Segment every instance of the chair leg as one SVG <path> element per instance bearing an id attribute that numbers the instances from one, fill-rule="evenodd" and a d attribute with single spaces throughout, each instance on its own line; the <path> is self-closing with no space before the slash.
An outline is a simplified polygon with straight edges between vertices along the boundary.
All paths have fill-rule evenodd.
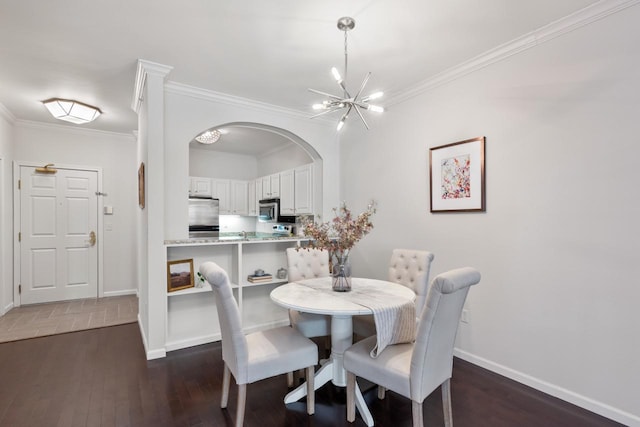
<path id="1" fill-rule="evenodd" d="M 225 362 L 224 367 L 223 375 L 222 392 L 221 402 L 220 404 L 221 408 L 226 408 L 227 406 L 229 393 L 230 381 L 230 371 L 228 367 Z"/>
<path id="2" fill-rule="evenodd" d="M 294 383 L 294 377 L 293 372 L 288 372 L 287 375 L 287 384 L 288 388 L 292 388 Z"/>
<path id="3" fill-rule="evenodd" d="M 441 388 L 442 392 L 443 408 L 445 427 L 453 427 L 452 414 L 451 390 L 450 385 L 450 378 L 441 384 Z"/>
<path id="4" fill-rule="evenodd" d="M 378 385 L 377 391 L 377 395 L 378 399 L 382 400 L 385 398 L 386 388 L 382 386 Z"/>
<path id="5" fill-rule="evenodd" d="M 307 412 L 309 415 L 313 415 L 315 411 L 315 400 L 314 379 L 315 371 L 314 366 L 306 367 L 307 398 Z"/>
<path id="6" fill-rule="evenodd" d="M 355 374 L 351 373 L 352 372 L 347 372 L 347 422 L 355 422 L 355 392 L 356 378 Z"/>
<path id="7" fill-rule="evenodd" d="M 412 400 L 412 409 L 413 427 L 422 427 L 424 426 L 423 421 L 423 407 L 422 402 L 417 402 Z"/>
<path id="8" fill-rule="evenodd" d="M 245 409 L 246 401 L 246 390 L 247 384 L 238 384 L 238 396 L 236 416 L 236 427 L 243 427 Z"/>

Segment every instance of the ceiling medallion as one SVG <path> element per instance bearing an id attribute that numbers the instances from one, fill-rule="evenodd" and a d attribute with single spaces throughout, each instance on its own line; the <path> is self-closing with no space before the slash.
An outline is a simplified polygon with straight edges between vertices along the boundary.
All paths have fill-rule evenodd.
<path id="1" fill-rule="evenodd" d="M 337 125 L 338 132 L 342 128 L 351 111 L 355 111 L 362 121 L 367 129 L 370 129 L 361 111 L 363 109 L 374 112 L 383 112 L 384 108 L 380 106 L 369 104 L 369 101 L 379 98 L 383 96 L 383 92 L 378 92 L 359 98 L 370 77 L 371 73 L 367 73 L 357 93 L 353 97 L 349 92 L 346 87 L 348 55 L 347 50 L 347 32 L 351 30 L 355 27 L 355 20 L 350 17 L 341 17 L 337 23 L 337 28 L 344 33 L 344 79 L 335 66 L 331 70 L 334 78 L 344 93 L 341 97 L 313 89 L 308 90 L 314 93 L 326 96 L 328 99 L 319 104 L 313 104 L 313 110 L 322 110 L 322 112 L 311 117 L 312 118 L 336 111 L 346 109 Z"/>

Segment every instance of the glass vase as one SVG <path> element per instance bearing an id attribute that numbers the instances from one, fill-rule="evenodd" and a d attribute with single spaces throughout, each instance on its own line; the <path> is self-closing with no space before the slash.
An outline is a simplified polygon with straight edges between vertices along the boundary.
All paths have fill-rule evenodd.
<path id="1" fill-rule="evenodd" d="M 332 290 L 338 292 L 347 292 L 351 291 L 351 267 L 348 256 L 348 251 L 335 255 L 332 264 Z"/>

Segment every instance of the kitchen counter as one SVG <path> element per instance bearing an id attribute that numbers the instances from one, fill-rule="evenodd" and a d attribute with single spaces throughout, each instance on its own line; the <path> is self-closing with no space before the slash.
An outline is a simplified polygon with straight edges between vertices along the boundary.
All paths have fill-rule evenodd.
<path id="1" fill-rule="evenodd" d="M 164 243 L 169 246 L 182 245 L 219 244 L 224 243 L 251 242 L 272 241 L 292 241 L 309 240 L 308 237 L 299 236 L 288 234 L 254 232 L 241 233 L 240 232 L 231 232 L 227 233 L 220 233 L 220 237 L 198 238 L 194 238 L 179 240 L 166 240 Z"/>

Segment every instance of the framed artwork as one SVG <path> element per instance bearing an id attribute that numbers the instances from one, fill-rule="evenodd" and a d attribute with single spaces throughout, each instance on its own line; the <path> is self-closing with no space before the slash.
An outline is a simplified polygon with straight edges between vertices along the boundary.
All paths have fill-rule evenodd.
<path id="1" fill-rule="evenodd" d="M 171 292 L 183 289 L 194 287 L 193 259 L 187 259 L 183 260 L 167 261 L 167 291 Z"/>
<path id="2" fill-rule="evenodd" d="M 138 170 L 138 200 L 140 208 L 144 210 L 145 204 L 145 166 L 142 161 Z"/>
<path id="3" fill-rule="evenodd" d="M 460 212 L 485 211 L 485 137 L 479 137 L 441 146 L 430 148 L 429 158 L 430 164 L 430 212 Z"/>

